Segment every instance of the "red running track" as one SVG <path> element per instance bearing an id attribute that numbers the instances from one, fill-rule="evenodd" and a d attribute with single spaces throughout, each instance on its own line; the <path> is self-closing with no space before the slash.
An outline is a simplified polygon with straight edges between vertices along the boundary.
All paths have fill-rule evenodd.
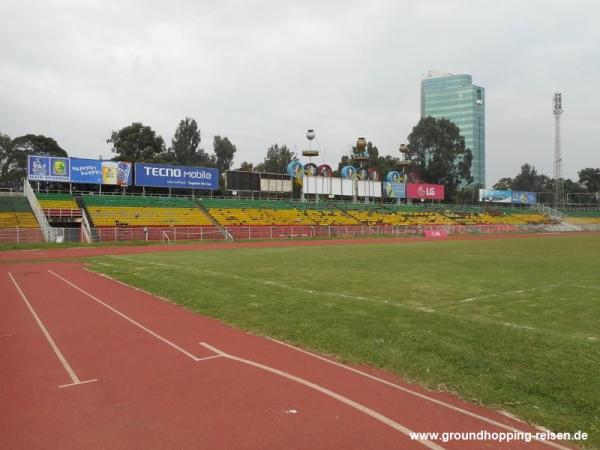
<path id="1" fill-rule="evenodd" d="M 470 449 L 521 448 L 536 449 L 569 448 L 562 444 L 545 442 L 503 444 L 492 441 L 416 441 L 409 438 L 410 431 L 477 431 L 504 432 L 514 429 L 535 432 L 532 427 L 491 410 L 465 403 L 446 393 L 429 392 L 378 370 L 349 366 L 238 330 L 89 271 L 77 263 L 58 263 L 0 265 L 0 346 L 3 363 L 0 367 L 0 448 L 5 449 L 205 449 Z"/>

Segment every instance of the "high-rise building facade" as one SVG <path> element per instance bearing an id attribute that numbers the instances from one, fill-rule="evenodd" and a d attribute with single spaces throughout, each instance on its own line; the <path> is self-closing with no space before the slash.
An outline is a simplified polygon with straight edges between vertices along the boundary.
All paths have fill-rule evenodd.
<path id="1" fill-rule="evenodd" d="M 485 91 L 482 87 L 473 85 L 471 75 L 434 74 L 430 72 L 429 76 L 421 82 L 421 117 L 446 118 L 458 126 L 460 133 L 464 138 L 466 147 L 472 151 L 473 157 L 471 171 L 473 183 L 485 186 Z"/>

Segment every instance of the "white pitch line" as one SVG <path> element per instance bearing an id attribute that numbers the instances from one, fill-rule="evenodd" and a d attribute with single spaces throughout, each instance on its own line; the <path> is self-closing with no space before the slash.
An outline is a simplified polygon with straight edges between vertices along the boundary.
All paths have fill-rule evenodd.
<path id="1" fill-rule="evenodd" d="M 49 269 L 48 272 L 60 279 L 72 287 L 90 298 L 139 328 L 188 357 L 196 362 L 206 359 L 205 357 L 200 358 L 192 354 L 166 338 L 160 335 L 141 324 L 125 314 L 119 311 L 83 289 L 56 273 Z"/>
<path id="2" fill-rule="evenodd" d="M 291 345 L 266 336 L 264 337 L 285 346 L 343 368 L 410 394 L 419 397 L 477 419 L 510 431 L 521 431 L 521 430 L 501 423 L 488 418 L 458 407 L 390 382 L 372 375 L 327 359 Z M 214 275 L 226 276 L 231 278 L 273 285 L 306 292 L 310 294 L 325 295 L 333 295 L 346 298 L 387 304 L 391 306 L 395 306 L 403 308 L 414 309 L 405 305 L 393 303 L 387 301 L 357 296 L 353 296 L 341 293 L 333 293 L 310 290 L 296 287 L 277 282 L 252 278 L 243 277 L 233 274 L 222 273 L 193 267 L 193 269 Z M 158 263 L 160 262 L 138 260 L 121 256 L 109 255 L 110 257 L 127 261 L 139 264 L 147 264 L 166 267 L 177 268 L 186 268 L 175 264 Z M 512 323 L 503 323 L 493 322 L 494 324 L 527 330 L 540 330 Z M 550 441 L 540 440 L 540 442 L 561 450 L 570 450 L 569 448 Z M 560 285 L 547 285 L 551 288 L 557 287 Z M 443 312 L 442 314 L 453 316 L 454 315 Z"/>
<path id="3" fill-rule="evenodd" d="M 467 298 L 442 304 L 444 305 L 449 305 L 467 303 L 491 298 L 495 298 L 500 296 L 516 294 L 521 294 L 541 289 L 550 289 L 562 286 L 559 283 L 554 285 L 538 286 L 536 287 L 516 290 L 500 292 L 496 293 L 479 296 Z"/>
<path id="4" fill-rule="evenodd" d="M 61 388 L 94 382 L 98 379 L 93 379 L 81 381 L 72 368 L 62 353 L 39 317 L 30 303 L 26 296 L 13 276 L 11 272 L 7 272 L 10 278 L 40 328 L 47 340 L 50 346 L 59 360 L 62 364 L 65 370 L 71 379 L 72 383 L 58 386 Z"/>
<path id="5" fill-rule="evenodd" d="M 312 389 L 341 402 L 377 420 L 409 437 L 414 433 L 414 431 L 375 411 L 355 401 L 341 395 L 324 387 L 309 381 L 274 368 L 249 360 L 226 353 L 206 343 L 202 342 L 199 344 L 208 349 L 225 358 L 233 360 L 274 374 L 298 383 Z M 432 450 L 444 450 L 444 448 L 429 440 L 418 440 L 419 443 Z"/>
<path id="6" fill-rule="evenodd" d="M 364 301 L 388 306 L 411 311 L 416 311 L 429 314 L 436 314 L 458 319 L 465 319 L 463 314 L 456 314 L 446 310 L 441 310 L 426 306 L 421 305 L 417 306 L 376 298 L 372 298 L 335 292 L 321 291 L 294 286 L 279 282 L 251 277 L 244 277 L 237 275 L 223 272 L 219 272 L 196 267 L 191 267 L 174 264 L 161 263 L 152 261 L 145 261 L 114 255 L 108 255 L 109 257 L 142 265 L 152 265 L 177 269 L 188 270 L 205 273 L 213 276 L 226 277 L 242 281 L 273 286 L 305 293 L 311 295 L 324 296 L 330 296 L 353 300 Z M 465 318 L 480 323 L 489 324 L 531 332 L 559 335 L 569 338 L 582 339 L 579 335 L 566 334 L 519 324 L 506 322 L 500 322 L 481 314 Z M 532 290 L 544 288 L 554 288 L 561 285 L 548 285 L 529 289 L 524 289 L 493 294 L 466 300 L 472 301 L 476 299 L 494 297 L 505 294 L 514 293 L 522 293 L 528 290 Z M 451 301 L 453 302 L 443 303 L 436 306 L 444 306 L 453 305 L 461 302 Z M 151 293 L 149 294 L 164 300 L 164 298 Z M 134 287 L 136 289 L 144 291 Z"/>
<path id="7" fill-rule="evenodd" d="M 453 405 L 413 390 L 378 377 L 349 366 L 337 362 L 276 339 L 264 336 L 265 338 L 286 347 L 333 365 L 349 371 L 391 387 L 417 397 L 447 408 L 490 424 L 513 432 L 523 432 L 521 430 L 486 417 Z M 571 450 L 569 448 L 553 442 L 552 441 L 540 440 L 540 442 L 561 450 Z"/>

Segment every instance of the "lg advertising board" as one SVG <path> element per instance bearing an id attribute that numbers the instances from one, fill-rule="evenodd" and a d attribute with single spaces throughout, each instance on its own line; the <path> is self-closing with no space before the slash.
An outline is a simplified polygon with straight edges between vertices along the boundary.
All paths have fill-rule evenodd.
<path id="1" fill-rule="evenodd" d="M 212 168 L 197 167 L 147 163 L 135 163 L 135 185 L 140 186 L 189 189 L 216 190 L 219 188 L 219 173 L 218 169 Z"/>
<path id="2" fill-rule="evenodd" d="M 408 183 L 406 187 L 406 194 L 407 198 L 412 199 L 444 200 L 444 185 L 433 184 L 415 183 Z"/>
<path id="3" fill-rule="evenodd" d="M 32 181 L 45 181 L 96 184 L 127 186 L 131 184 L 131 163 L 126 162 L 106 161 L 87 159 L 41 156 L 37 155 L 28 155 L 28 179 Z"/>

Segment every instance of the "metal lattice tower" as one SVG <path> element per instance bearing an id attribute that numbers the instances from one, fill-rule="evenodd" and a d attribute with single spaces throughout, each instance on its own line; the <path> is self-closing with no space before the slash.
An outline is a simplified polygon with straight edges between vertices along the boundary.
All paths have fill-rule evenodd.
<path id="1" fill-rule="evenodd" d="M 558 92 L 554 94 L 553 111 L 555 118 L 555 138 L 554 161 L 554 204 L 555 208 L 561 208 L 564 204 L 564 184 L 562 172 L 561 138 L 560 129 L 560 116 L 563 112 L 562 105 L 562 94 Z"/>

